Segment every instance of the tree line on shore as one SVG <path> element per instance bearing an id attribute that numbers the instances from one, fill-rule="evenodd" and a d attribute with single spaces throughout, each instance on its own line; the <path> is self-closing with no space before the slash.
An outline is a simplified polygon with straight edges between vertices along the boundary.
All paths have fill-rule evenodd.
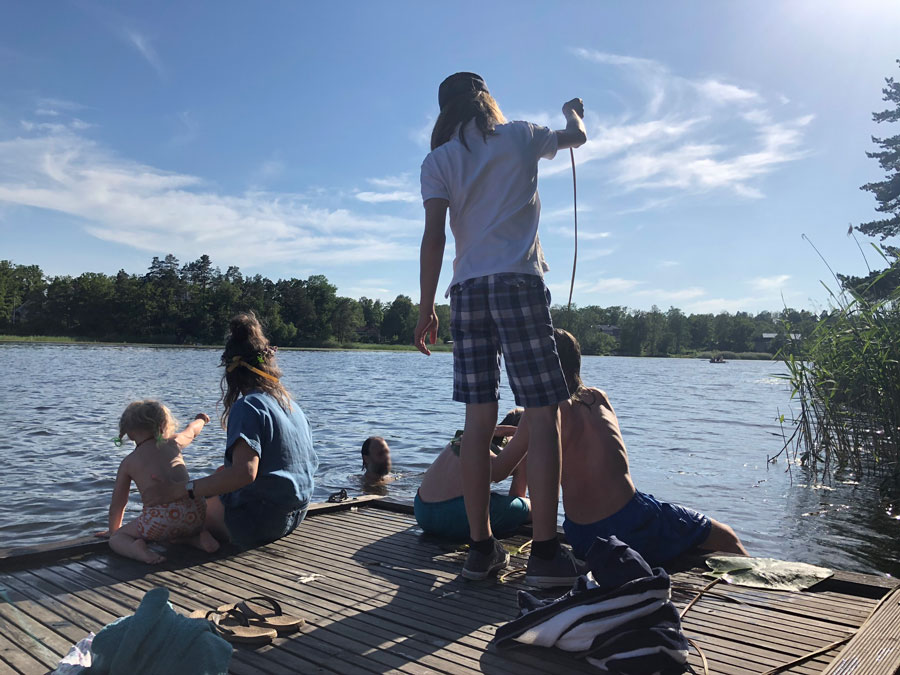
<path id="1" fill-rule="evenodd" d="M 340 296 L 337 288 L 322 275 L 273 281 L 260 275 L 245 276 L 233 265 L 223 272 L 205 255 L 184 265 L 172 254 L 153 258 L 146 274 L 138 275 L 120 271 L 115 275 L 87 272 L 77 276 L 46 276 L 38 265 L 19 265 L 7 260 L 0 261 L 0 332 L 8 334 L 72 337 L 108 341 L 185 344 L 221 344 L 232 314 L 251 308 L 262 318 L 274 343 L 284 346 L 332 346 L 353 342 L 380 344 L 411 344 L 419 308 L 408 296 L 400 295 L 388 302 L 364 297 L 357 299 Z M 580 341 L 585 354 L 674 355 L 705 351 L 776 351 L 786 339 L 781 325 L 788 320 L 796 333 L 811 329 L 820 317 L 808 311 L 787 309 L 780 312 L 699 314 L 686 315 L 674 306 L 666 311 L 592 306 L 566 308 L 553 307 L 554 325 L 570 330 Z M 437 305 L 440 324 L 439 341 L 449 341 L 449 305 Z M 777 335 L 763 340 L 763 334 Z"/>

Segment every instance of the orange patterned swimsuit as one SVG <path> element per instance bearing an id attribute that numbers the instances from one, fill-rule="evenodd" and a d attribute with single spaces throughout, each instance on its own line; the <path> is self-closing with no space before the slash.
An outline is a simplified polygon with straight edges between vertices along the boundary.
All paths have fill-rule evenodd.
<path id="1" fill-rule="evenodd" d="M 185 498 L 180 500 L 152 507 L 144 506 L 141 514 L 137 520 L 137 527 L 140 537 L 145 540 L 152 541 L 170 540 L 193 536 L 202 530 L 206 513 L 206 501 L 202 498 L 195 499 Z"/>

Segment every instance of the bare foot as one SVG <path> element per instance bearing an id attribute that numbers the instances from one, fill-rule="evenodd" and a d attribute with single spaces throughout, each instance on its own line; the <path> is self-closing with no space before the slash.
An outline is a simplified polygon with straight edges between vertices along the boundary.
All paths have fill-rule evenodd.
<path id="1" fill-rule="evenodd" d="M 212 535 L 208 530 L 203 530 L 198 534 L 186 540 L 188 544 L 207 553 L 214 553 L 220 548 L 220 544 Z"/>
<path id="2" fill-rule="evenodd" d="M 145 541 L 141 539 L 135 539 L 132 545 L 132 557 L 143 562 L 150 564 L 158 564 L 166 561 L 165 557 L 149 549 Z"/>

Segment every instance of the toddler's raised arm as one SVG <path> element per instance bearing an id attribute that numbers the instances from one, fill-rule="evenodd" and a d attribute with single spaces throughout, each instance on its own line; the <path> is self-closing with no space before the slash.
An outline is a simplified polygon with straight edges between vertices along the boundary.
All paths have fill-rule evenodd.
<path id="1" fill-rule="evenodd" d="M 209 416 L 204 413 L 198 413 L 194 420 L 186 426 L 184 430 L 175 436 L 174 439 L 179 448 L 182 449 L 191 443 L 202 430 L 203 428 L 210 420 Z"/>

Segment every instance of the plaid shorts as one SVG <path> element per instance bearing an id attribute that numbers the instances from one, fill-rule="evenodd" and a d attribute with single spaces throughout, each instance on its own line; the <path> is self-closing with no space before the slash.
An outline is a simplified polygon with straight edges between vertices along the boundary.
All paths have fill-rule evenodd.
<path id="1" fill-rule="evenodd" d="M 454 400 L 467 403 L 485 403 L 499 400 L 500 356 L 504 356 L 509 380 L 517 405 L 525 407 L 539 407 L 556 404 L 567 399 L 569 395 L 557 352 L 550 312 L 550 294 L 540 276 L 515 273 L 507 273 L 474 278 L 456 284 L 450 289 L 451 333 L 454 344 Z"/>

